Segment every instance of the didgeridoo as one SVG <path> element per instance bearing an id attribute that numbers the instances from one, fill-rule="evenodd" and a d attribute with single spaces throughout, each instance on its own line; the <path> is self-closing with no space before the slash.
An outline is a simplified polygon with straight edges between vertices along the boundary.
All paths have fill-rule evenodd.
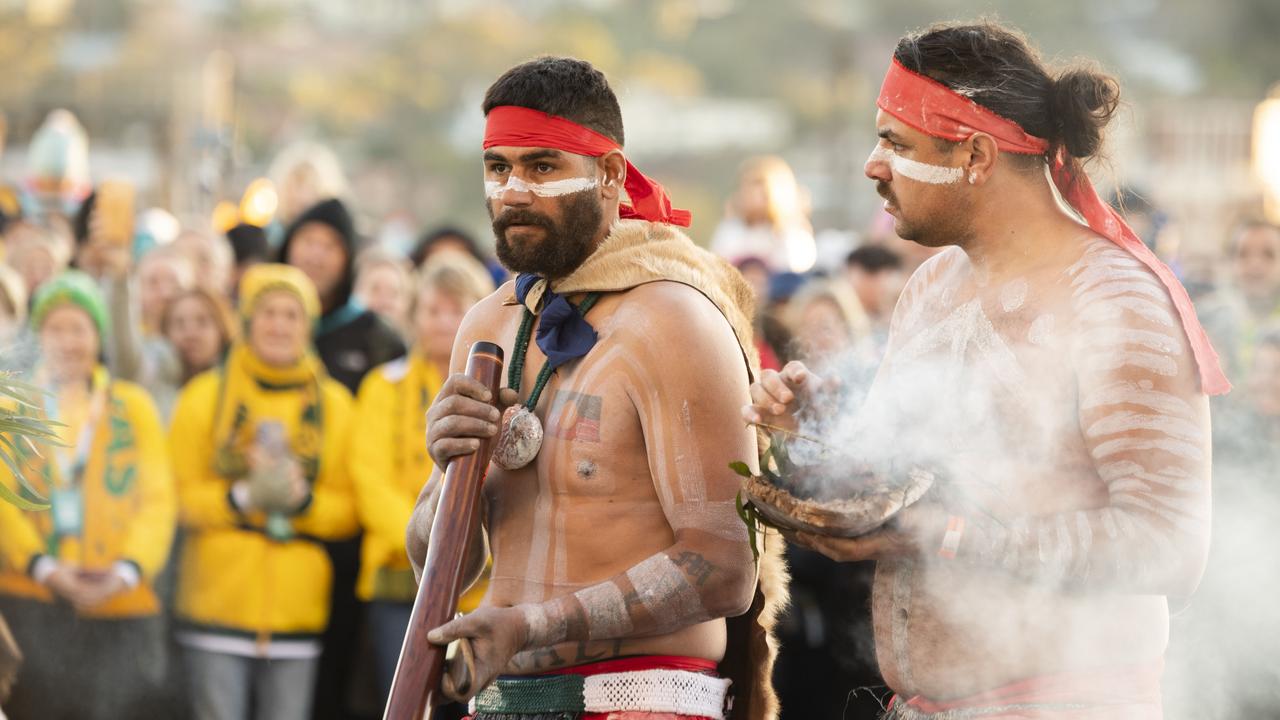
<path id="1" fill-rule="evenodd" d="M 429 538 L 428 553 L 385 710 L 384 720 L 419 720 L 430 716 L 438 702 L 445 661 L 445 648 L 427 642 L 427 633 L 451 620 L 455 615 L 460 594 L 466 552 L 479 522 L 479 497 L 493 449 L 494 439 L 483 441 L 475 453 L 453 458 L 447 466 Z M 504 359 L 502 347 L 482 340 L 471 348 L 465 373 L 488 388 L 496 402 Z"/>

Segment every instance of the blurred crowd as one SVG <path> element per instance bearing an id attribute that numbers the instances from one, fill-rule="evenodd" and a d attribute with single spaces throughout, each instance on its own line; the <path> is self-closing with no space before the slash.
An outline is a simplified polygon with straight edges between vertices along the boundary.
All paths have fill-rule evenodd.
<path id="1" fill-rule="evenodd" d="M 477 239 L 455 227 L 429 228 L 413 246 L 381 241 L 377 226 L 361 227 L 333 154 L 315 145 L 291 148 L 272 167 L 273 186 L 249 186 L 243 202 L 205 222 L 184 223 L 163 208 L 141 208 L 127 179 L 90 184 L 82 130 L 73 116 L 56 112 L 32 141 L 29 176 L 0 179 L 0 364 L 38 389 L 19 410 L 54 421 L 61 444 L 16 451 L 16 467 L 0 467 L 0 482 L 35 501 L 13 470 L 53 508 L 34 512 L 0 501 L 0 611 L 24 660 L 11 688 L 0 676 L 0 705 L 11 718 L 195 718 L 205 720 L 381 717 L 414 596 L 415 582 L 404 551 L 404 529 L 431 464 L 424 445 L 426 410 L 448 371 L 453 340 L 467 310 L 506 279 Z M 808 219 L 806 192 L 780 157 L 747 159 L 711 241 L 712 249 L 738 267 L 757 292 L 756 341 L 765 367 L 779 368 L 793 358 L 838 373 L 856 389 L 868 385 L 886 346 L 893 307 L 908 277 L 933 251 L 895 237 L 891 217 L 880 213 L 858 228 L 816 234 Z M 1219 498 L 1236 493 L 1258 518 L 1277 511 L 1276 492 L 1260 498 L 1257 483 L 1232 486 L 1232 478 L 1265 476 L 1280 458 L 1280 227 L 1257 219 L 1225 226 L 1221 255 L 1209 262 L 1179 258 L 1174 223 L 1133 193 L 1119 193 L 1149 242 L 1185 279 L 1237 389 L 1214 408 Z M 868 616 L 871 564 L 841 564 L 792 548 L 793 602 L 781 626 L 777 676 L 784 717 L 876 717 L 886 692 L 876 670 Z M 1274 568 L 1220 574 L 1212 563 L 1202 594 L 1245 594 Z M 475 606 L 485 590 L 483 581 L 464 598 L 463 611 Z M 1194 637 L 1195 613 L 1184 622 Z"/>

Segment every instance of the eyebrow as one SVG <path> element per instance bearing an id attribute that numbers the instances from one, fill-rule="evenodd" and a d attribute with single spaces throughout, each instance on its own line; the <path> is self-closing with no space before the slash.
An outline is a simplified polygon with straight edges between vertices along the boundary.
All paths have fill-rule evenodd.
<path id="1" fill-rule="evenodd" d="M 880 128 L 877 133 L 878 137 L 888 140 L 892 142 L 901 144 L 904 139 L 892 130 L 888 128 Z"/>
<path id="2" fill-rule="evenodd" d="M 521 154 L 518 158 L 519 162 L 525 163 L 529 163 L 545 159 L 558 159 L 563 157 L 563 153 L 557 150 L 543 148 L 534 150 Z M 483 161 L 492 161 L 508 163 L 511 162 L 503 154 L 490 150 L 484 152 L 483 157 Z"/>

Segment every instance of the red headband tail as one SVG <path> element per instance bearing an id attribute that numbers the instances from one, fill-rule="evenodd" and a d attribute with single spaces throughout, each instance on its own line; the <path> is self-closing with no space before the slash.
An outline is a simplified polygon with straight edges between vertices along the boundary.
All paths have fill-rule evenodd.
<path id="1" fill-rule="evenodd" d="M 620 146 L 609 138 L 590 129 L 563 118 L 527 108 L 515 106 L 498 106 L 488 112 L 483 148 L 499 146 L 555 148 L 579 155 L 598 157 L 615 150 L 621 151 Z M 620 206 L 619 216 L 624 219 L 638 219 L 687 227 L 691 224 L 692 216 L 688 211 L 672 207 L 671 199 L 661 184 L 645 176 L 628 160 L 626 164 L 627 172 L 624 184 L 630 203 Z"/>
<path id="2" fill-rule="evenodd" d="M 1050 142 L 1027 133 L 1016 123 L 999 115 L 932 79 L 908 70 L 895 59 L 889 67 L 877 103 L 881 109 L 906 124 L 931 136 L 959 142 L 980 131 L 994 137 L 1000 152 L 1042 155 L 1050 151 Z M 1218 356 L 1198 319 L 1188 294 L 1173 272 L 1144 244 L 1116 211 L 1101 200 L 1087 175 L 1079 171 L 1060 148 L 1051 160 L 1051 177 L 1064 200 L 1082 216 L 1090 229 L 1126 250 L 1154 273 L 1166 288 L 1177 311 L 1196 360 L 1202 391 L 1209 395 L 1224 395 L 1232 388 L 1221 368 Z"/>

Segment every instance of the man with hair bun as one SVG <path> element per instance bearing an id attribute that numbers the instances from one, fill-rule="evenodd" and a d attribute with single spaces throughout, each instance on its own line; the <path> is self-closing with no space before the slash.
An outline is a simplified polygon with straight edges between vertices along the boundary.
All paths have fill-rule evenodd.
<path id="1" fill-rule="evenodd" d="M 1097 154 L 1119 97 L 1116 81 L 1087 65 L 1051 72 L 1022 35 L 996 23 L 938 25 L 900 39 L 879 96 L 878 143 L 864 166 L 902 238 L 943 250 L 915 272 L 894 312 L 886 358 L 864 405 L 839 426 L 839 457 L 783 467 L 791 479 L 868 477 L 893 486 L 915 466 L 936 476 L 931 492 L 876 530 L 852 539 L 798 532 L 788 536 L 839 561 L 878 560 L 872 606 L 877 658 L 894 697 L 887 717 L 899 720 L 958 718 L 1152 719 L 1162 717 L 1160 685 L 1171 603 L 1192 594 L 1203 571 L 1209 540 L 1210 428 L 1207 397 L 1230 389 L 1185 291 L 1112 209 L 1101 202 L 1080 165 Z M 812 435 L 826 431 L 819 414 L 833 383 L 795 362 L 755 384 L 744 418 Z M 778 432 L 772 441 L 796 448 L 804 441 Z"/>

